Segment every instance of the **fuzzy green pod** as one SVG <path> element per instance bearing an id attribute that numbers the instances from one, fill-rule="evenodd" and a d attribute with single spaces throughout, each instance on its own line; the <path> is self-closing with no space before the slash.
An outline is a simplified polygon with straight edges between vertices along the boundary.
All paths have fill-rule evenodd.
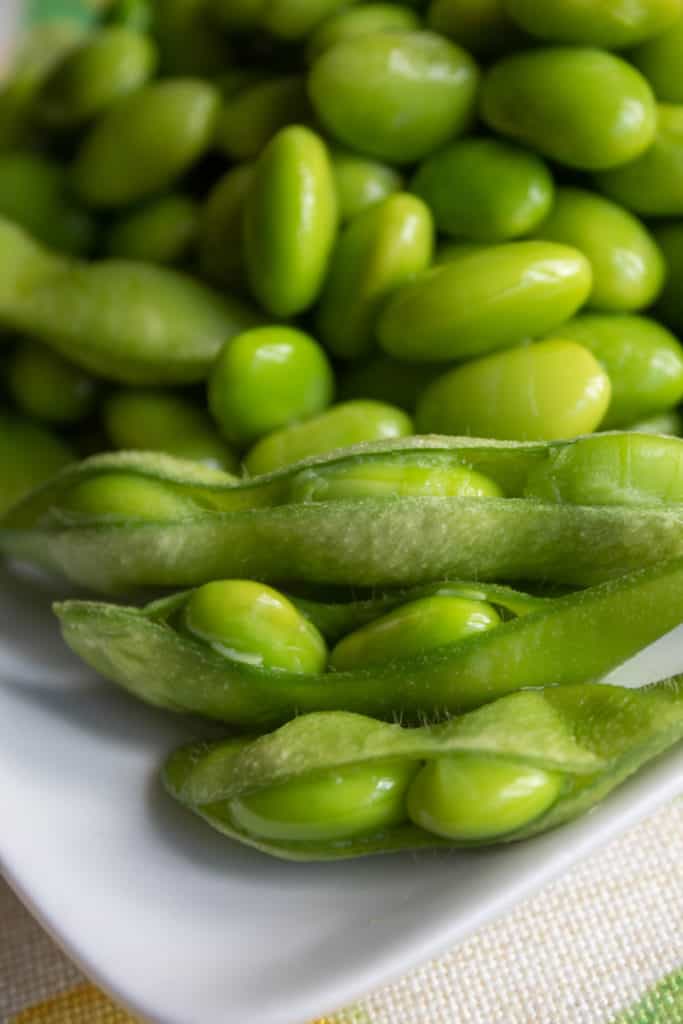
<path id="1" fill-rule="evenodd" d="M 340 42 L 326 50 L 314 63 L 309 74 L 309 94 L 320 121 L 333 138 L 366 155 L 397 164 L 411 163 L 423 158 L 466 128 L 472 119 L 479 77 L 476 65 L 467 53 L 441 36 L 427 32 L 384 32 L 370 34 Z"/>
<path id="2" fill-rule="evenodd" d="M 256 164 L 246 200 L 244 228 L 247 271 L 251 290 L 260 303 L 274 316 L 285 317 L 303 312 L 314 302 L 321 288 L 337 228 L 337 206 L 336 191 L 328 152 L 320 136 L 301 126 L 292 126 L 279 131 L 265 149 Z"/>
<path id="3" fill-rule="evenodd" d="M 72 183 L 77 193 L 86 204 L 99 208 L 118 208 L 146 198 L 169 187 L 198 160 L 211 143 L 220 104 L 219 93 L 212 85 L 198 79 L 167 79 L 149 85 L 122 100 L 100 118 L 81 142 L 72 169 Z"/>
<path id="4" fill-rule="evenodd" d="M 257 157 L 268 142 L 279 130 L 292 123 L 301 123 L 308 119 L 310 110 L 307 98 L 305 78 L 294 74 L 268 78 L 248 85 L 227 100 L 218 118 L 216 128 L 216 143 L 227 155 L 236 160 L 249 160 Z"/>
<path id="5" fill-rule="evenodd" d="M 430 210 L 420 198 L 406 193 L 396 193 L 357 216 L 342 232 L 332 253 L 330 264 L 316 312 L 316 324 L 320 338 L 335 356 L 346 359 L 354 359 L 367 355 L 374 345 L 374 330 L 379 311 L 390 294 L 430 265 L 433 248 L 433 224 Z"/>
<path id="6" fill-rule="evenodd" d="M 114 222 L 107 234 L 105 245 L 107 255 L 115 259 L 138 260 L 167 265 L 181 264 L 191 251 L 197 236 L 199 213 L 198 204 L 192 199 L 179 193 L 172 193 L 150 201 Z"/>
<path id="7" fill-rule="evenodd" d="M 450 262 L 434 267 L 401 288 L 389 298 L 378 320 L 377 335 L 381 347 L 391 356 L 406 361 L 445 362 L 466 359 L 516 344 L 525 339 L 547 333 L 576 313 L 586 300 L 592 284 L 591 265 L 577 249 L 549 242 L 523 241 L 483 248 Z"/>
<path id="8" fill-rule="evenodd" d="M 602 0 L 598 3 L 587 3 L 583 0 L 543 0 L 542 4 L 534 0 L 502 0 L 505 11 L 524 31 L 549 43 L 564 43 L 600 47 L 607 49 L 619 49 L 633 46 L 662 32 L 674 25 L 681 12 L 680 0 L 632 0 L 626 5 L 620 0 Z"/>
<path id="9" fill-rule="evenodd" d="M 503 59 L 491 68 L 484 79 L 481 96 L 481 114 L 487 125 L 493 130 L 527 145 L 544 155 L 570 167 L 595 171 L 616 167 L 640 156 L 654 141 L 657 125 L 656 103 L 650 85 L 637 70 L 620 58 L 599 49 L 555 47 L 525 51 Z"/>

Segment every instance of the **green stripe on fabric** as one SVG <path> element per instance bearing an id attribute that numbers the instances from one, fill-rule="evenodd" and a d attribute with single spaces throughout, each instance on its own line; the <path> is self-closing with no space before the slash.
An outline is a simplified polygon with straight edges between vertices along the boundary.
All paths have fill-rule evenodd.
<path id="1" fill-rule="evenodd" d="M 683 1024 L 683 969 L 668 976 L 645 994 L 636 1004 L 613 1020 L 610 1024 Z"/>

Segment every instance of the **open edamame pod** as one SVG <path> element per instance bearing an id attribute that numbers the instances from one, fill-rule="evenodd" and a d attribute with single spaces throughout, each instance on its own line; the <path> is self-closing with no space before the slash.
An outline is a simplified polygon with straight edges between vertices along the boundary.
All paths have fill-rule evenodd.
<path id="1" fill-rule="evenodd" d="M 90 601 L 68 601 L 55 606 L 67 644 L 96 671 L 151 704 L 171 710 L 197 713 L 245 730 L 273 727 L 302 712 L 343 709 L 390 719 L 399 714 L 410 722 L 463 712 L 519 689 L 599 680 L 618 665 L 683 621 L 683 557 L 574 593 L 555 598 L 534 597 L 499 585 L 446 581 L 331 604 L 292 596 L 288 598 L 335 647 L 331 667 L 339 670 L 304 674 L 268 668 L 269 646 L 263 649 L 261 667 L 232 658 L 183 628 L 185 609 L 208 585 L 137 608 Z M 415 608 L 424 609 L 425 601 L 433 614 L 435 603 L 446 602 L 438 618 L 421 637 L 415 630 L 388 660 L 378 656 L 392 654 L 382 646 L 381 628 L 386 619 L 401 638 L 401 626 L 416 621 Z M 489 627 L 478 631 L 469 628 L 477 623 Z"/>
<path id="2" fill-rule="evenodd" d="M 106 592 L 136 586 L 192 586 L 215 578 L 248 577 L 273 582 L 288 580 L 368 586 L 398 586 L 451 577 L 501 581 L 534 580 L 583 586 L 683 554 L 683 440 L 617 432 L 570 441 L 521 443 L 446 437 L 405 438 L 367 444 L 305 461 L 264 476 L 240 480 L 193 464 L 152 453 L 95 456 L 62 473 L 14 507 L 0 521 L 0 551 L 40 563 L 94 589 Z M 570 460 L 577 445 L 582 465 L 581 492 L 595 497 L 574 505 L 571 494 L 524 495 L 533 474 L 553 473 L 560 456 Z M 504 494 L 432 496 L 434 473 L 441 478 L 453 466 L 460 482 L 466 468 L 493 482 Z M 138 486 L 155 495 L 140 514 L 138 501 L 129 501 L 129 491 Z M 624 460 L 639 464 L 624 488 L 621 484 Z M 339 498 L 334 489 L 343 476 L 346 480 Z M 368 479 L 373 480 L 374 496 L 369 496 Z"/>
<path id="3" fill-rule="evenodd" d="M 457 719 L 413 729 L 341 711 L 303 715 L 261 738 L 193 743 L 174 752 L 164 766 L 163 777 L 168 793 L 224 835 L 277 857 L 298 861 L 328 860 L 427 847 L 468 846 L 520 840 L 569 822 L 595 806 L 631 774 L 683 738 L 683 691 L 679 677 L 641 690 L 587 684 L 512 694 Z"/>

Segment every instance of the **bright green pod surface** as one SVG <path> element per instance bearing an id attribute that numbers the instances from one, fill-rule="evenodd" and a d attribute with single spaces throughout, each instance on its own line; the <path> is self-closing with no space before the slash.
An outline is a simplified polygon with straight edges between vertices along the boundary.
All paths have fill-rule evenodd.
<path id="1" fill-rule="evenodd" d="M 236 299 L 219 295 L 192 278 L 169 269 L 138 262 L 106 261 L 88 264 L 68 263 L 45 250 L 11 223 L 0 219 L 0 260 L 8 269 L 0 283 L 0 323 L 36 337 L 78 366 L 99 376 L 131 384 L 184 383 L 202 379 L 224 342 L 256 322 L 255 313 Z"/>
<path id="2" fill-rule="evenodd" d="M 9 360 L 6 371 L 6 381 L 9 394 L 22 412 L 39 420 L 55 423 L 72 423 L 82 419 L 92 411 L 97 395 L 95 383 L 87 374 L 55 353 L 35 343 L 26 342 L 19 345 Z"/>
<path id="3" fill-rule="evenodd" d="M 683 105 L 660 104 L 658 110 L 657 132 L 653 143 L 644 153 L 623 166 L 598 174 L 595 179 L 598 188 L 615 201 L 643 216 L 683 216 Z"/>
<path id="4" fill-rule="evenodd" d="M 592 279 L 590 264 L 578 250 L 553 243 L 526 241 L 488 247 L 429 270 L 391 296 L 379 317 L 377 331 L 378 342 L 386 352 L 398 359 L 431 362 L 444 362 L 469 358 L 516 344 L 524 339 L 548 332 L 576 313 L 589 295 Z"/>
<path id="5" fill-rule="evenodd" d="M 24 418 L 0 410 L 0 510 L 3 514 L 12 504 L 49 479 L 74 460 L 74 455 L 65 443 L 47 430 Z"/>
<path id="6" fill-rule="evenodd" d="M 602 0 L 596 3 L 588 3 L 584 0 L 530 0 L 501 0 L 508 15 L 531 35 L 548 42 L 579 44 L 614 49 L 625 48 L 657 35 L 674 25 L 681 12 L 680 0 L 631 0 L 626 4 L 621 0 Z"/>
<path id="7" fill-rule="evenodd" d="M 661 290 L 665 275 L 664 259 L 651 234 L 639 220 L 616 203 L 583 189 L 565 187 L 557 190 L 553 206 L 545 220 L 534 229 L 537 238 L 573 246 L 583 252 L 592 265 L 593 283 L 587 306 L 609 312 L 631 312 L 650 306 Z"/>
<path id="8" fill-rule="evenodd" d="M 666 103 L 679 104 L 683 103 L 683 76 L 680 71 L 683 66 L 683 13 L 676 22 L 661 34 L 643 43 L 628 54 L 628 58 L 640 71 L 650 83 L 658 100 Z"/>
<path id="9" fill-rule="evenodd" d="M 272 582 L 287 580 L 360 586 L 398 586 L 447 578 L 478 578 L 482 580 L 535 580 L 584 586 L 683 553 L 683 504 L 676 502 L 644 506 L 560 505 L 522 497 L 532 470 L 554 452 L 579 442 L 513 442 L 435 436 L 398 438 L 334 452 L 260 478 L 246 477 L 239 480 L 201 466 L 155 453 L 123 453 L 93 457 L 66 471 L 12 509 L 0 522 L 0 550 L 18 557 L 43 564 L 94 590 L 129 589 L 134 586 L 191 586 L 213 578 L 250 577 Z M 466 466 L 495 481 L 506 497 L 387 497 L 328 502 L 287 502 L 292 480 L 303 469 L 372 463 L 380 457 L 404 465 Z M 112 474 L 152 480 L 167 492 L 194 502 L 195 514 L 174 520 L 173 515 L 145 527 L 126 514 L 117 519 L 77 518 L 64 530 L 59 509 L 67 493 L 83 481 L 103 479 Z"/>
<path id="10" fill-rule="evenodd" d="M 369 361 L 358 365 L 352 365 L 338 376 L 338 396 L 340 400 L 367 398 L 396 405 L 410 413 L 414 412 L 419 396 L 424 389 L 443 369 L 437 365 L 399 362 L 386 355 L 380 355 Z"/>
<path id="11" fill-rule="evenodd" d="M 416 655 L 431 649 L 454 643 L 471 634 L 494 628 L 501 623 L 500 617 L 492 606 L 484 602 L 444 594 L 419 599 L 405 604 L 344 637 L 334 648 L 330 656 L 330 668 L 337 671 L 348 671 Z"/>
<path id="12" fill-rule="evenodd" d="M 369 765 L 357 765 L 282 784 L 233 799 L 228 803 L 227 813 L 238 829 L 254 836 L 270 840 L 299 841 L 328 841 L 343 840 L 399 825 L 407 819 L 405 800 L 407 790 L 418 768 L 418 764 L 398 759 L 376 762 Z"/>
<path id="13" fill-rule="evenodd" d="M 107 253 L 112 258 L 144 261 L 168 265 L 180 263 L 188 254 L 197 236 L 199 211 L 197 203 L 189 197 L 178 194 L 170 194 L 150 201 L 140 208 L 115 222 L 108 232 L 105 245 Z"/>
<path id="14" fill-rule="evenodd" d="M 683 348 L 677 338 L 655 320 L 636 316 L 595 314 L 578 316 L 561 327 L 562 336 L 578 343 L 591 351 L 605 370 L 611 382 L 611 400 L 601 427 L 608 430 L 628 427 L 644 418 L 667 412 L 677 405 L 683 398 Z"/>
<path id="15" fill-rule="evenodd" d="M 485 60 L 495 58 L 522 46 L 526 37 L 504 11 L 503 0 L 431 0 L 427 12 L 427 24 L 430 29 L 450 38 L 477 57 Z"/>
<path id="16" fill-rule="evenodd" d="M 513 832 L 532 822 L 557 801 L 565 781 L 560 773 L 500 759 L 463 754 L 453 757 L 434 760 L 422 768 L 413 782 L 407 796 L 407 809 L 412 822 L 427 831 L 454 840 L 473 841 L 497 838 Z"/>
<path id="17" fill-rule="evenodd" d="M 202 210 L 199 227 L 199 264 L 202 275 L 218 284 L 243 290 L 247 287 L 245 264 L 244 227 L 244 212 L 247 194 L 253 177 L 253 164 L 249 163 L 236 166 L 227 172 L 213 187 L 208 194 Z"/>
<path id="18" fill-rule="evenodd" d="M 320 339 L 337 358 L 354 359 L 368 354 L 374 346 L 374 329 L 379 311 L 391 293 L 430 265 L 433 249 L 433 224 L 430 210 L 421 199 L 408 193 L 397 193 L 358 215 L 341 233 L 333 250 L 327 275 L 316 312 L 316 324 Z"/>
<path id="19" fill-rule="evenodd" d="M 305 469 L 295 476 L 290 485 L 289 502 L 335 501 L 359 498 L 395 498 L 411 496 L 448 497 L 501 497 L 503 491 L 494 481 L 464 465 L 447 466 L 392 463 L 378 458 L 373 462 Z"/>
<path id="20" fill-rule="evenodd" d="M 657 127 L 656 103 L 650 85 L 637 70 L 623 60 L 602 50 L 565 47 L 529 50 L 503 59 L 490 70 L 484 80 L 481 98 L 481 111 L 484 121 L 495 131 L 515 139 L 562 164 L 584 170 L 600 170 L 619 166 L 641 155 L 654 140 Z"/>
<path id="21" fill-rule="evenodd" d="M 334 376 L 326 354 L 314 339 L 298 329 L 284 326 L 256 327 L 238 336 L 226 345 L 211 369 L 208 382 L 208 399 L 210 412 L 225 437 L 242 445 L 252 443 L 258 438 L 298 420 L 304 420 L 321 412 L 333 400 Z"/>
<path id="22" fill-rule="evenodd" d="M 18 224 L 48 246 L 74 256 L 82 255 L 91 248 L 95 227 L 90 215 L 69 196 L 67 175 L 63 167 L 44 156 L 22 150 L 0 154 L 0 215 Z"/>
<path id="23" fill-rule="evenodd" d="M 673 745 L 683 736 L 683 699 L 678 678 L 641 690 L 585 685 L 514 694 L 447 723 L 408 729 L 340 711 L 302 716 L 254 740 L 232 739 L 216 743 L 194 743 L 173 753 L 164 766 L 163 779 L 170 794 L 226 836 L 278 857 L 299 861 L 326 860 L 425 847 L 466 846 L 523 839 L 569 822 L 592 808 L 637 769 Z M 415 780 L 408 797 L 409 810 L 420 822 L 382 823 L 373 831 L 329 839 L 304 838 L 307 833 L 284 830 L 279 836 L 255 835 L 229 814 L 230 805 L 247 797 L 259 810 L 258 794 L 274 793 L 276 787 L 309 785 L 322 804 L 320 789 L 338 773 L 361 767 L 370 775 L 373 767 L 385 767 L 387 760 L 413 766 L 417 760 L 431 762 Z M 296 818 L 305 813 L 305 789 L 294 788 L 293 806 L 286 801 L 283 810 Z M 266 816 L 256 816 L 255 826 L 281 820 L 275 800 L 264 797 Z M 321 827 L 328 820 L 321 805 Z"/>
<path id="24" fill-rule="evenodd" d="M 674 222 L 655 226 L 653 231 L 655 239 L 664 256 L 667 270 L 663 287 L 655 309 L 656 315 L 677 334 L 683 335 L 683 223 Z"/>
<path id="25" fill-rule="evenodd" d="M 312 676 L 272 671 L 233 661 L 180 628 L 181 616 L 190 595 L 182 592 L 141 609 L 90 601 L 71 601 L 55 606 L 67 644 L 91 667 L 147 702 L 171 710 L 198 713 L 245 730 L 269 728 L 309 711 L 345 709 L 395 721 L 397 714 L 410 723 L 461 713 L 521 689 L 599 680 L 642 648 L 680 623 L 683 615 L 682 558 L 625 575 L 609 583 L 558 598 L 537 598 L 497 585 L 445 581 L 382 593 L 375 589 L 369 597 L 329 604 L 292 597 L 292 601 L 332 644 L 392 611 L 426 598 L 448 596 L 493 607 L 503 620 L 496 628 L 472 632 L 452 642 L 371 665 Z M 131 648 L 138 652 L 135 661 L 129 657 Z"/>
<path id="26" fill-rule="evenodd" d="M 100 118 L 80 144 L 72 169 L 72 183 L 79 197 L 90 206 L 101 208 L 115 208 L 128 205 L 168 188 L 197 161 L 211 143 L 220 103 L 219 93 L 211 85 L 198 79 L 167 79 L 147 86 L 119 102 Z"/>
<path id="27" fill-rule="evenodd" d="M 325 51 L 335 44 L 370 33 L 387 31 L 394 32 L 418 30 L 421 26 L 420 17 L 408 7 L 397 3 L 366 3 L 356 7 L 343 8 L 324 21 L 309 38 L 306 48 L 306 59 L 310 64 Z"/>
<path id="28" fill-rule="evenodd" d="M 427 32 L 385 32 L 366 35 L 338 43 L 324 52 L 314 63 L 309 76 L 309 93 L 315 110 L 322 123 L 334 138 L 364 154 L 394 163 L 405 164 L 420 160 L 454 136 L 463 132 L 472 119 L 479 76 L 475 63 L 467 53 L 441 36 Z"/>
<path id="29" fill-rule="evenodd" d="M 248 160 L 257 156 L 272 137 L 282 128 L 289 124 L 302 122 L 308 119 L 309 113 L 305 79 L 298 75 L 285 75 L 249 85 L 227 101 L 218 119 L 216 129 L 216 143 L 230 157 L 237 160 Z"/>
<path id="30" fill-rule="evenodd" d="M 86 39 L 82 45 L 64 58 L 46 78 L 35 100 L 35 112 L 42 122 L 57 128 L 74 128 L 101 114 L 114 103 L 127 94 L 142 87 L 155 71 L 157 62 L 156 48 L 149 36 L 122 26 L 114 26 L 100 30 Z"/>
<path id="31" fill-rule="evenodd" d="M 590 433 L 600 425 L 608 408 L 611 392 L 610 379 L 588 349 L 572 341 L 552 339 L 498 353 L 453 369 L 436 380 L 427 388 L 418 402 L 416 421 L 418 431 L 515 440 L 554 440 Z"/>
<path id="32" fill-rule="evenodd" d="M 400 174 L 389 165 L 374 161 L 338 147 L 331 151 L 332 166 L 338 200 L 339 216 L 342 223 L 352 219 L 369 207 L 401 189 L 403 182 Z"/>
<path id="33" fill-rule="evenodd" d="M 544 161 L 531 152 L 508 143 L 488 138 L 470 138 L 456 141 L 428 158 L 418 169 L 410 187 L 430 206 L 439 230 L 447 234 L 484 242 L 502 242 L 531 232 L 549 212 L 553 201 L 553 179 Z"/>
<path id="34" fill-rule="evenodd" d="M 254 445 L 245 458 L 245 465 L 249 473 L 254 476 L 271 472 L 306 458 L 364 442 L 398 438 L 413 433 L 413 425 L 409 416 L 401 410 L 388 404 L 370 401 L 357 400 L 334 405 L 326 411 L 302 423 L 293 425 L 268 435 Z"/>
<path id="35" fill-rule="evenodd" d="M 525 495 L 545 502 L 567 502 L 577 505 L 664 505 L 683 501 L 683 451 L 678 439 L 658 436 L 606 434 L 580 440 L 570 448 L 554 452 L 549 460 L 531 471 L 525 490 Z"/>
<path id="36" fill-rule="evenodd" d="M 218 435 L 205 412 L 183 397 L 158 391 L 125 389 L 110 395 L 103 404 L 102 415 L 107 434 L 114 448 L 125 450 L 159 451 L 184 459 L 188 459 L 231 472 L 239 470 L 237 459 L 228 446 Z"/>
<path id="37" fill-rule="evenodd" d="M 184 628 L 227 658 L 252 666 L 291 673 L 318 673 L 324 671 L 327 660 L 327 649 L 324 639 L 314 625 L 306 619 L 288 599 L 271 587 L 247 580 L 222 580 L 205 584 L 191 594 L 183 612 Z"/>
<path id="38" fill-rule="evenodd" d="M 326 146 L 318 135 L 301 126 L 292 126 L 279 131 L 265 149 L 256 164 L 246 200 L 244 225 L 246 262 L 250 286 L 255 297 L 274 316 L 285 317 L 304 312 L 315 300 L 322 285 L 337 227 L 337 199 L 332 170 Z"/>

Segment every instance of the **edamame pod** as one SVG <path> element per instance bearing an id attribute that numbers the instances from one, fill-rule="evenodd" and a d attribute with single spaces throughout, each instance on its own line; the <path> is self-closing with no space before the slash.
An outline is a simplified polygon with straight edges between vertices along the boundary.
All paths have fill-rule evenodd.
<path id="1" fill-rule="evenodd" d="M 255 158 L 274 135 L 288 124 L 300 123 L 308 119 L 309 113 L 305 79 L 298 75 L 287 75 L 268 79 L 248 85 L 228 100 L 217 120 L 216 141 L 220 148 L 230 157 L 237 160 L 246 160 Z"/>
<path id="2" fill-rule="evenodd" d="M 565 47 L 555 47 L 522 52 L 503 59 L 490 70 L 484 80 L 481 99 L 481 114 L 490 128 L 528 145 L 540 153 L 570 167 L 586 170 L 600 170 L 618 166 L 636 158 L 648 148 L 655 138 L 657 123 L 656 105 L 650 86 L 640 73 L 625 61 L 601 50 Z"/>
<path id="3" fill-rule="evenodd" d="M 99 119 L 81 143 L 72 168 L 72 183 L 78 195 L 88 205 L 99 208 L 118 208 L 146 198 L 171 186 L 205 151 L 211 143 L 220 103 L 218 91 L 205 81 L 189 79 L 167 79 L 147 86 L 120 101 Z"/>
<path id="4" fill-rule="evenodd" d="M 409 164 L 423 158 L 454 136 L 463 132 L 472 118 L 478 81 L 477 66 L 466 52 L 440 36 L 427 32 L 383 32 L 369 34 L 337 43 L 324 52 L 314 63 L 309 74 L 309 94 L 315 110 L 323 125 L 335 139 L 366 155 L 399 164 Z"/>
<path id="5" fill-rule="evenodd" d="M 517 440 L 550 440 L 570 437 L 594 431 L 602 422 L 610 401 L 611 389 L 609 378 L 589 349 L 572 341 L 553 339 L 497 353 L 455 368 L 430 384 L 418 401 L 416 421 L 418 431 Z"/>
<path id="6" fill-rule="evenodd" d="M 412 9 L 399 3 L 366 3 L 355 7 L 343 8 L 322 22 L 308 40 L 306 48 L 306 59 L 310 64 L 333 45 L 370 33 L 383 32 L 417 31 L 421 26 L 420 18 Z"/>
<path id="7" fill-rule="evenodd" d="M 426 847 L 465 846 L 523 839 L 565 823 L 590 810 L 634 771 L 676 743 L 683 734 L 683 697 L 677 678 L 642 690 L 586 685 L 515 694 L 449 722 L 410 729 L 339 711 L 305 715 L 258 739 L 191 744 L 174 752 L 164 765 L 163 780 L 169 793 L 216 829 L 235 840 L 280 858 L 300 861 L 327 860 Z M 419 764 L 425 764 L 408 791 L 402 813 L 399 804 Z M 383 776 L 388 796 L 380 803 Z M 369 810 L 378 799 L 376 818 Z"/>
<path id="8" fill-rule="evenodd" d="M 252 163 L 237 165 L 226 173 L 213 187 L 208 195 L 202 211 L 199 229 L 199 259 L 201 273 L 213 282 L 243 291 L 247 286 L 244 237 L 244 211 L 247 195 L 253 178 L 254 168 Z"/>
<path id="9" fill-rule="evenodd" d="M 467 239 L 486 242 L 503 242 L 531 232 L 549 213 L 553 200 L 553 179 L 544 161 L 530 152 L 508 143 L 488 138 L 467 138 L 452 143 L 427 159 L 418 169 L 410 186 L 429 206 L 440 231 Z M 568 241 L 554 237 L 552 241 Z"/>
<path id="10" fill-rule="evenodd" d="M 643 43 L 628 54 L 628 58 L 640 71 L 650 83 L 658 100 L 666 103 L 683 104 L 683 76 L 680 71 L 683 66 L 683 11 L 677 21 L 661 34 Z"/>
<path id="11" fill-rule="evenodd" d="M 579 315 L 561 327 L 562 336 L 578 343 L 591 351 L 606 371 L 611 383 L 610 404 L 601 424 L 602 429 L 610 430 L 620 428 L 635 429 L 631 425 L 642 419 L 661 414 L 673 409 L 683 398 L 683 348 L 677 338 L 654 320 L 642 316 Z"/>
<path id="12" fill-rule="evenodd" d="M 587 3 L 583 0 L 546 0 L 541 4 L 533 0 L 501 0 L 506 13 L 528 33 L 548 42 L 570 43 L 614 49 L 629 47 L 652 37 L 674 25 L 680 14 L 680 0 L 636 0 L 625 6 L 621 0 L 603 0 L 599 3 Z"/>
<path id="13" fill-rule="evenodd" d="M 599 189 L 612 199 L 639 214 L 646 216 L 683 216 L 683 105 L 660 104 L 658 110 L 657 133 L 651 146 L 638 157 L 620 167 L 598 174 L 595 179 Z"/>
<path id="14" fill-rule="evenodd" d="M 337 404 L 319 415 L 301 423 L 292 425 L 268 435 L 254 445 L 245 458 L 245 465 L 249 473 L 253 475 L 268 473 L 304 459 L 362 442 L 398 438 L 412 433 L 412 421 L 402 410 L 385 403 L 358 400 Z"/>
<path id="15" fill-rule="evenodd" d="M 337 226 L 337 207 L 335 186 L 327 150 L 321 138 L 303 126 L 292 126 L 279 131 L 264 150 L 256 164 L 246 200 L 244 227 L 247 271 L 252 292 L 264 307 L 275 316 L 285 317 L 303 312 L 314 302 L 321 288 Z"/>
<path id="16" fill-rule="evenodd" d="M 663 322 L 677 334 L 683 335 L 683 223 L 673 222 L 654 227 L 654 237 L 663 254 L 667 270 L 663 288 L 656 306 L 656 313 Z"/>
<path id="17" fill-rule="evenodd" d="M 0 411 L 0 511 L 2 515 L 10 507 L 74 460 L 74 454 L 63 441 L 31 421 L 4 411 Z"/>
<path id="18" fill-rule="evenodd" d="M 550 503 L 522 497 L 533 468 L 576 441 L 514 443 L 470 438 L 408 437 L 337 451 L 263 477 L 238 479 L 160 454 L 126 453 L 91 458 L 63 473 L 8 512 L 0 522 L 0 551 L 41 564 L 95 590 L 113 591 L 139 586 L 188 586 L 216 578 L 235 577 L 373 586 L 397 586 L 450 577 L 551 582 L 583 586 L 683 553 L 683 505 L 662 493 L 659 501 L 643 505 L 579 505 Z M 387 493 L 376 499 L 289 502 L 292 481 L 305 469 L 337 473 L 341 467 L 388 461 L 399 466 L 467 467 L 496 482 L 505 497 L 397 497 Z M 152 480 L 162 491 L 194 503 L 194 514 L 180 518 L 159 515 L 154 526 L 137 523 L 134 508 L 126 512 L 126 480 Z M 73 488 L 114 474 L 121 484 L 116 517 L 104 503 L 80 516 L 68 496 Z M 663 477 L 677 464 L 683 440 L 664 438 L 677 447 L 660 451 Z M 609 437 L 618 445 L 623 434 L 583 438 L 585 447 Z M 61 511 L 64 502 L 69 506 L 68 529 Z"/>
<path id="19" fill-rule="evenodd" d="M 589 307 L 608 312 L 629 312 L 645 308 L 655 300 L 663 284 L 666 270 L 663 257 L 650 233 L 636 218 L 617 204 L 586 190 L 566 187 L 557 190 L 553 207 L 546 219 L 534 229 L 536 238 L 577 247 L 591 262 L 593 277 L 592 289 L 587 303 Z"/>
<path id="20" fill-rule="evenodd" d="M 353 359 L 367 354 L 373 347 L 375 322 L 380 309 L 391 293 L 430 265 L 433 247 L 433 224 L 430 210 L 421 199 L 407 193 L 397 193 L 358 215 L 341 233 L 334 249 L 316 313 L 316 324 L 320 338 L 332 353 L 340 358 Z"/>
<path id="21" fill-rule="evenodd" d="M 578 250 L 553 243 L 525 241 L 487 247 L 427 271 L 392 295 L 384 307 L 377 324 L 377 337 L 382 348 L 397 359 L 431 362 L 444 362 L 466 359 L 509 346 L 554 329 L 578 310 L 589 295 L 592 279 L 590 264 Z"/>
<path id="22" fill-rule="evenodd" d="M 169 194 L 151 201 L 115 222 L 108 232 L 106 243 L 107 254 L 112 258 L 143 261 L 167 265 L 180 264 L 188 254 L 197 236 L 199 211 L 195 201 L 181 194 Z"/>
<path id="23" fill-rule="evenodd" d="M 349 151 L 336 147 L 331 151 L 332 167 L 337 193 L 339 216 L 342 223 L 349 221 L 369 207 L 401 189 L 402 179 L 398 172 L 388 165 L 362 157 Z"/>
<path id="24" fill-rule="evenodd" d="M 300 330 L 284 326 L 257 327 L 236 337 L 225 346 L 211 369 L 208 384 L 208 399 L 210 412 L 226 438 L 241 445 L 253 443 L 258 438 L 298 420 L 304 420 L 321 412 L 332 400 L 334 385 L 333 372 L 325 353 L 314 339 Z"/>
<path id="25" fill-rule="evenodd" d="M 19 345 L 10 358 L 7 368 L 7 382 L 8 390 L 15 403 L 24 413 L 37 419 L 53 423 L 73 423 L 82 419 L 93 410 L 97 395 L 95 383 L 87 374 L 49 350 L 35 343 L 26 342 Z"/>
<path id="26" fill-rule="evenodd" d="M 446 717 L 489 703 L 510 692 L 548 685 L 563 686 L 600 679 L 645 646 L 678 625 L 683 617 L 683 558 L 627 574 L 607 584 L 557 598 L 536 598 L 498 585 L 444 581 L 355 600 L 329 604 L 293 597 L 289 598 L 331 644 L 371 629 L 383 616 L 429 599 L 451 598 L 493 609 L 503 620 L 493 628 L 472 632 L 428 650 L 396 650 L 390 661 L 347 666 L 344 670 L 311 676 L 259 668 L 231 659 L 181 628 L 183 611 L 191 595 L 182 592 L 140 608 L 89 601 L 68 601 L 55 606 L 66 642 L 90 667 L 147 702 L 174 711 L 201 714 L 244 730 L 271 728 L 300 714 L 318 710 L 348 710 L 392 720 L 398 715 L 409 723 Z"/>
<path id="27" fill-rule="evenodd" d="M 523 45 L 526 37 L 505 12 L 502 0 L 431 0 L 427 13 L 427 24 L 430 29 L 448 37 L 478 58 L 484 60 L 496 58 Z"/>
<path id="28" fill-rule="evenodd" d="M 121 25 L 101 29 L 86 39 L 82 45 L 64 57 L 45 79 L 35 101 L 35 112 L 42 122 L 56 128 L 75 128 L 98 116 L 124 96 L 142 87 L 155 71 L 157 62 L 156 48 L 149 36 Z"/>
<path id="29" fill-rule="evenodd" d="M 0 323 L 38 338 L 78 366 L 98 376 L 133 384 L 184 383 L 202 379 L 224 341 L 257 322 L 256 314 L 236 299 L 220 296 L 198 282 L 172 270 L 143 263 L 116 261 L 82 264 L 66 262 L 43 249 L 20 229 L 0 218 L 0 261 L 6 269 L 0 282 Z"/>
<path id="30" fill-rule="evenodd" d="M 239 470 L 237 459 L 227 445 L 218 435 L 206 414 L 187 399 L 164 392 L 125 389 L 108 397 L 103 406 L 103 420 L 109 439 L 115 448 L 128 451 L 135 450 L 164 452 L 179 458 L 192 460 L 230 472 Z"/>

